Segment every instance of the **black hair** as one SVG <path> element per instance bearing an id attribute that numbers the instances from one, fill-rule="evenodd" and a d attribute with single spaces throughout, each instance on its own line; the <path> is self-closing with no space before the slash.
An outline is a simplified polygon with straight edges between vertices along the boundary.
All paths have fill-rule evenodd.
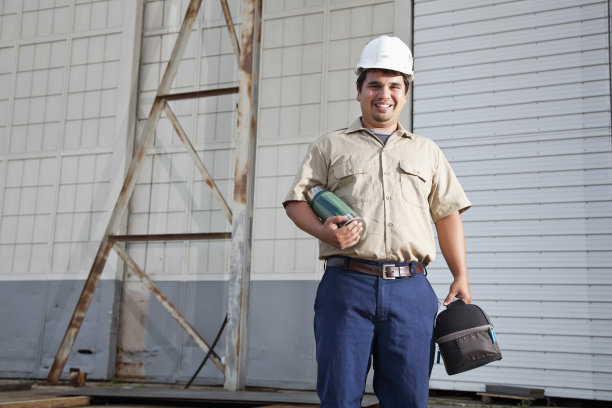
<path id="1" fill-rule="evenodd" d="M 358 77 L 356 81 L 357 87 L 360 93 L 368 71 L 378 71 L 387 74 L 391 74 L 402 75 L 404 84 L 405 85 L 406 93 L 409 91 L 410 83 L 408 79 L 408 75 L 397 71 L 386 69 L 373 68 L 369 69 L 360 69 L 358 72 Z"/>

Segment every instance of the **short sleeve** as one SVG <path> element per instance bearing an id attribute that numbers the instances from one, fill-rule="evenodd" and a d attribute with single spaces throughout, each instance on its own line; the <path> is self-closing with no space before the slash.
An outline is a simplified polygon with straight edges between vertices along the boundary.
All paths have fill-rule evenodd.
<path id="1" fill-rule="evenodd" d="M 457 178 L 448 161 L 440 149 L 438 149 L 438 161 L 433 175 L 431 192 L 428 198 L 431 215 L 434 223 L 443 218 L 457 211 L 461 213 L 470 208 L 471 204 Z"/>
<path id="2" fill-rule="evenodd" d="M 327 163 L 317 143 L 312 143 L 299 168 L 291 186 L 282 203 L 284 207 L 290 201 L 308 201 L 307 193 L 314 187 L 318 185 L 327 185 L 327 174 L 328 168 Z"/>

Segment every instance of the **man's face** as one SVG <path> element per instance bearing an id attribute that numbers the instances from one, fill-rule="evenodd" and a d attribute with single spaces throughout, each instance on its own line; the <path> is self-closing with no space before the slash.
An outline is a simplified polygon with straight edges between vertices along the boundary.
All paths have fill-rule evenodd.
<path id="1" fill-rule="evenodd" d="M 367 128 L 392 131 L 396 130 L 399 116 L 406 102 L 406 91 L 402 75 L 394 73 L 389 73 L 370 69 L 367 73 L 361 90 L 358 89 L 357 100 L 361 103 L 362 121 L 362 125 Z"/>

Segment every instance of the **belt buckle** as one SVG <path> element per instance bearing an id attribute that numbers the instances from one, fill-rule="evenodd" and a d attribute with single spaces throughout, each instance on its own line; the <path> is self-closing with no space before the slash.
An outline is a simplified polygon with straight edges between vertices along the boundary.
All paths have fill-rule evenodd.
<path id="1" fill-rule="evenodd" d="M 393 276 L 388 277 L 386 274 L 386 268 L 389 267 L 396 267 L 396 265 L 394 264 L 383 264 L 381 265 L 382 271 L 382 278 L 385 280 L 395 280 L 396 278 L 397 277 Z"/>

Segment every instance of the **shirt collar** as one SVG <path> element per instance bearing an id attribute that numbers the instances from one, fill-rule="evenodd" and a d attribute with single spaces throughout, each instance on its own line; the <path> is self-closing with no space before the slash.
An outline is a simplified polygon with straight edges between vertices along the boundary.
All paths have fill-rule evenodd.
<path id="1" fill-rule="evenodd" d="M 349 126 L 346 133 L 351 133 L 361 131 L 367 131 L 367 129 L 362 126 L 361 117 L 359 117 Z M 402 125 L 398 121 L 398 128 L 395 132 L 399 131 L 400 132 L 400 136 L 411 138 L 413 134 L 404 129 Z"/>

